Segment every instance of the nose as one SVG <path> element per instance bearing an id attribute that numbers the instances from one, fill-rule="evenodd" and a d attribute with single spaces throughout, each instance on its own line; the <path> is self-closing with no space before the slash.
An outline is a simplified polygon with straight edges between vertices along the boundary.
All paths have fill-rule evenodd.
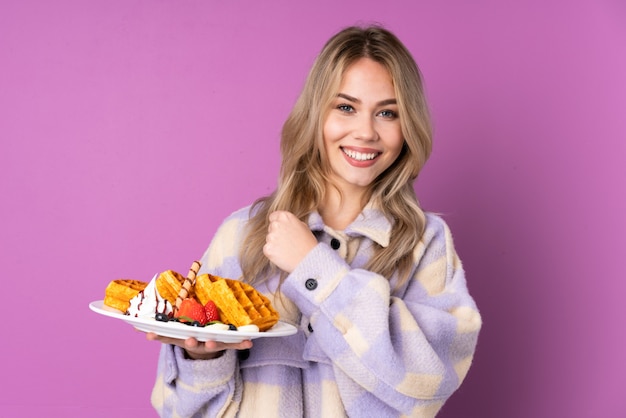
<path id="1" fill-rule="evenodd" d="M 377 132 L 374 119 L 368 115 L 363 114 L 356 118 L 354 130 L 354 137 L 361 140 L 368 141 L 374 141 L 378 139 L 378 132 Z"/>

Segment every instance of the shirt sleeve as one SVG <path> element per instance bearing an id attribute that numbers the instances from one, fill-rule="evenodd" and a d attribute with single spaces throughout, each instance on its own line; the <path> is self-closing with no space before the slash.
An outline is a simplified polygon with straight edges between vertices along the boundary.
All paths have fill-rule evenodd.
<path id="1" fill-rule="evenodd" d="M 183 349 L 170 345 L 163 345 L 159 356 L 156 381 L 153 389 L 151 401 L 160 416 L 213 417 L 232 415 L 237 409 L 241 398 L 242 387 L 236 350 L 228 350 L 219 358 L 208 360 L 193 360 L 185 358 Z M 236 261 L 238 243 L 240 239 L 242 213 L 247 209 L 242 209 L 228 217 L 220 226 L 208 248 L 200 260 L 202 265 L 199 274 L 210 273 L 225 277 L 238 277 L 241 269 Z"/>
<path id="2" fill-rule="evenodd" d="M 154 407 L 160 416 L 166 417 L 177 416 L 191 417 L 222 416 L 226 409 L 236 407 L 241 397 L 241 386 L 238 379 L 236 366 L 237 358 L 235 350 L 228 350 L 219 358 L 201 361 L 186 359 L 182 349 L 178 347 L 164 344 L 161 349 L 157 374 L 157 380 L 153 389 L 151 400 Z"/>
<path id="3" fill-rule="evenodd" d="M 426 233 L 416 250 L 412 277 L 403 289 L 391 289 L 389 279 L 363 269 L 353 269 L 326 244 L 319 243 L 286 279 L 282 290 L 310 320 L 313 330 L 304 354 L 315 361 L 331 361 L 344 387 L 356 385 L 394 410 L 410 414 L 418 404 L 433 402 L 441 404 L 457 389 L 467 373 L 475 350 L 481 319 L 474 301 L 468 292 L 463 268 L 454 248 L 451 235 L 447 226 L 439 217 L 429 217 Z"/>

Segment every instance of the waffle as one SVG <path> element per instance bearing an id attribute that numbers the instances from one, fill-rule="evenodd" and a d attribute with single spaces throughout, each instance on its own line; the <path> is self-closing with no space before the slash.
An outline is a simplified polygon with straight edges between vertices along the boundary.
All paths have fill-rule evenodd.
<path id="1" fill-rule="evenodd" d="M 146 287 L 148 283 L 140 281 L 128 279 L 118 279 L 110 282 L 105 289 L 104 305 L 117 309 L 125 313 L 128 311 L 130 304 L 130 300 L 134 297 Z"/>
<path id="2" fill-rule="evenodd" d="M 156 287 L 159 294 L 173 306 L 176 306 L 176 300 L 186 280 L 184 276 L 177 272 L 171 270 L 167 270 L 159 274 L 156 280 Z M 188 295 L 193 298 L 193 288 L 191 288 Z"/>
<path id="3" fill-rule="evenodd" d="M 253 324 L 259 327 L 259 331 L 265 331 L 272 327 L 278 320 L 279 314 L 272 306 L 269 299 L 254 289 L 251 285 L 237 280 L 227 279 L 207 274 L 197 275 L 195 286 L 195 295 L 199 302 L 204 305 L 211 299 L 217 306 L 222 321 L 238 327 Z"/>

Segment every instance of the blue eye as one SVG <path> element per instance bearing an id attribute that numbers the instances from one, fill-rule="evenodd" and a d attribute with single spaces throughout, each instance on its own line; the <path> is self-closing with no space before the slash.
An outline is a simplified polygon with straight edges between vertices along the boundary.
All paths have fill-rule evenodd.
<path id="1" fill-rule="evenodd" d="M 378 114 L 384 118 L 390 119 L 394 119 L 398 117 L 398 113 L 390 110 L 384 110 L 380 112 Z"/>
<path id="2" fill-rule="evenodd" d="M 351 106 L 346 104 L 342 104 L 337 106 L 337 109 L 341 111 L 346 113 L 350 113 L 354 111 L 354 108 Z"/>

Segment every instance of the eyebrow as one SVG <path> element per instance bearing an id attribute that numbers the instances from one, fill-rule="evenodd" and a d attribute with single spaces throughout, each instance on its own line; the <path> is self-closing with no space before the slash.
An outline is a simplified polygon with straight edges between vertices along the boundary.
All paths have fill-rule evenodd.
<path id="1" fill-rule="evenodd" d="M 356 103 L 361 103 L 361 100 L 346 94 L 342 93 L 338 93 L 336 97 L 342 98 L 351 102 Z M 383 100 L 377 103 L 378 106 L 394 105 L 397 104 L 397 100 L 395 98 L 393 99 L 389 99 Z"/>

